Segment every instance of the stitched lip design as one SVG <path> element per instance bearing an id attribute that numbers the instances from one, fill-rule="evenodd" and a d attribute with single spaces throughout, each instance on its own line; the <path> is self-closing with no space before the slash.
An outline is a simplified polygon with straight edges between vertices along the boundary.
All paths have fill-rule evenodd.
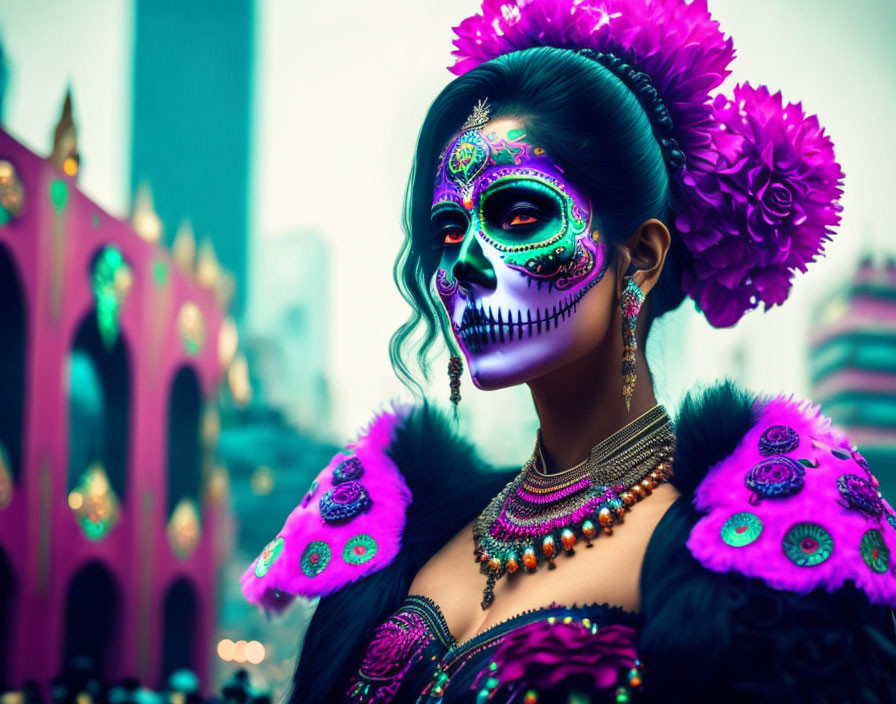
<path id="1" fill-rule="evenodd" d="M 563 297 L 552 307 L 517 310 L 485 307 L 478 301 L 471 301 L 464 311 L 457 334 L 467 349 L 473 352 L 479 351 L 487 346 L 539 335 L 559 327 L 560 323 L 573 315 L 579 302 L 590 287 L 586 286 L 574 293 Z"/>

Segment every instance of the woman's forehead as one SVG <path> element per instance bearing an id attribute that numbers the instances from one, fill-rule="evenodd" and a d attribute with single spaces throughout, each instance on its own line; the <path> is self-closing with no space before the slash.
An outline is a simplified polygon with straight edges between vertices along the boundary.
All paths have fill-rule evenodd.
<path id="1" fill-rule="evenodd" d="M 567 191 L 563 170 L 537 141 L 528 135 L 526 127 L 521 119 L 509 117 L 495 119 L 478 128 L 470 128 L 453 137 L 440 158 L 435 176 L 433 204 L 452 201 L 471 209 L 476 196 L 483 191 L 498 178 L 537 176 L 556 182 L 561 190 Z"/>

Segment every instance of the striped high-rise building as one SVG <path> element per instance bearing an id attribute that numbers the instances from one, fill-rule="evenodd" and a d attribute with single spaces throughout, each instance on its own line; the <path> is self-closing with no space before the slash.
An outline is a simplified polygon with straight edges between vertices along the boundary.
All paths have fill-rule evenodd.
<path id="1" fill-rule="evenodd" d="M 821 404 L 823 412 L 847 432 L 850 439 L 867 459 L 872 470 L 879 479 L 884 495 L 892 499 L 896 494 L 896 263 L 892 259 L 880 265 L 867 259 L 860 265 L 847 285 L 822 304 L 810 343 L 810 369 L 813 399 Z"/>

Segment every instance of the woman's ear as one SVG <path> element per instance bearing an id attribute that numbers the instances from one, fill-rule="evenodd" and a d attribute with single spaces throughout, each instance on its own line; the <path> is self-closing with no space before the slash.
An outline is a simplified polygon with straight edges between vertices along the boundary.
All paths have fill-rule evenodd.
<path id="1" fill-rule="evenodd" d="M 620 248 L 617 288 L 621 291 L 624 276 L 630 275 L 642 292 L 646 295 L 654 287 L 660 276 L 671 241 L 671 236 L 666 226 L 658 219 L 650 219 L 642 223 L 627 244 Z"/>

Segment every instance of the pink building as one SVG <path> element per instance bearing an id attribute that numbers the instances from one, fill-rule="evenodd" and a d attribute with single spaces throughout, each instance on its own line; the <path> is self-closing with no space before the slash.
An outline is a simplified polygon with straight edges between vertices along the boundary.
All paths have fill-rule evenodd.
<path id="1" fill-rule="evenodd" d="M 226 481 L 210 468 L 217 427 L 214 399 L 233 344 L 233 331 L 213 290 L 159 245 L 140 236 L 130 223 L 108 215 L 75 187 L 78 159 L 74 128 L 62 117 L 52 159 L 41 159 L 0 129 L 0 686 L 20 687 L 27 678 L 44 684 L 73 663 L 90 661 L 108 681 L 132 675 L 151 686 L 159 686 L 168 672 L 186 665 L 205 683 L 214 652 L 215 584 L 226 520 Z"/>

